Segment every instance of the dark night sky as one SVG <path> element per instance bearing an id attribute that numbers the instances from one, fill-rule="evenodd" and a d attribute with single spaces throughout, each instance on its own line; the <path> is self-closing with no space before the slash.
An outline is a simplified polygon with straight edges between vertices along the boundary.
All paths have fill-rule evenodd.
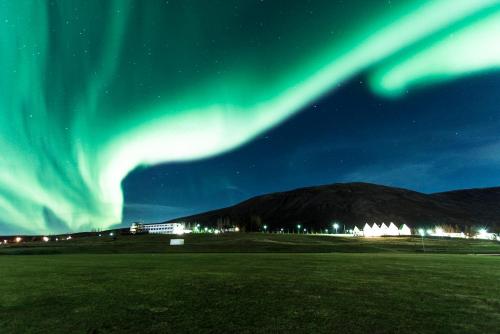
<path id="1" fill-rule="evenodd" d="M 472 77 L 437 86 L 411 90 L 398 99 L 385 98 L 373 94 L 365 82 L 365 76 L 359 76 L 314 103 L 292 118 L 236 150 L 213 158 L 185 163 L 167 164 L 134 171 L 123 182 L 125 197 L 124 222 L 136 220 L 158 221 L 231 205 L 256 195 L 306 186 L 343 182 L 363 181 L 407 188 L 423 192 L 435 192 L 464 188 L 496 186 L 500 185 L 499 135 L 500 121 L 498 88 L 500 84 L 500 75 L 491 74 Z"/>

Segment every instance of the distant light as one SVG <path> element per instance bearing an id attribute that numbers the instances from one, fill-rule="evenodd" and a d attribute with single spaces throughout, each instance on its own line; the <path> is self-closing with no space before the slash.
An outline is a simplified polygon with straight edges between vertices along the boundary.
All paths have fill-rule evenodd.
<path id="1" fill-rule="evenodd" d="M 4 239 L 3 242 L 5 244 L 7 244 L 8 241 Z"/>
<path id="2" fill-rule="evenodd" d="M 442 228 L 438 227 L 436 227 L 435 230 L 435 234 L 438 235 L 444 235 L 444 230 Z"/>
<path id="3" fill-rule="evenodd" d="M 240 231 L 239 227 L 235 227 L 235 232 L 239 232 Z"/>
<path id="4" fill-rule="evenodd" d="M 100 237 L 103 235 L 101 234 L 97 235 Z"/>
<path id="5" fill-rule="evenodd" d="M 487 229 L 483 228 L 479 230 L 477 236 L 476 234 L 475 238 L 482 239 L 495 239 L 495 238 L 494 234 L 490 233 L 488 233 Z"/>
<path id="6" fill-rule="evenodd" d="M 418 231 L 421 236 L 424 236 L 425 234 L 425 233 L 424 229 L 419 229 Z"/>
<path id="7" fill-rule="evenodd" d="M 44 242 L 48 242 L 50 240 L 49 237 L 45 236 L 42 238 Z"/>
<path id="8" fill-rule="evenodd" d="M 22 240 L 22 238 L 20 237 L 16 237 L 15 240 L 16 243 L 20 243 Z"/>
<path id="9" fill-rule="evenodd" d="M 208 227 L 205 227 L 204 230 L 206 233 L 208 231 Z"/>
<path id="10" fill-rule="evenodd" d="M 112 236 L 115 234 L 112 232 L 110 232 L 109 235 Z"/>
<path id="11" fill-rule="evenodd" d="M 59 241 L 59 238 L 56 238 L 55 240 L 56 242 Z"/>
<path id="12" fill-rule="evenodd" d="M 298 229 L 302 228 L 301 227 L 300 223 L 298 226 L 297 224 Z"/>
<path id="13" fill-rule="evenodd" d="M 267 230 L 267 225 L 265 225 L 263 226 L 264 230 Z"/>
<path id="14" fill-rule="evenodd" d="M 65 239 L 67 240 L 71 240 L 72 238 L 72 236 L 69 236 Z"/>
<path id="15" fill-rule="evenodd" d="M 305 229 L 304 227 L 304 231 L 307 231 L 306 227 Z"/>
<path id="16" fill-rule="evenodd" d="M 334 223 L 333 225 L 334 229 L 338 229 L 339 228 L 339 224 L 338 223 Z"/>
<path id="17" fill-rule="evenodd" d="M 428 229 L 427 232 L 427 234 L 431 235 L 433 233 L 432 229 Z"/>
<path id="18" fill-rule="evenodd" d="M 216 229 L 215 231 L 214 229 L 214 234 L 219 234 L 220 232 L 220 231 Z"/>

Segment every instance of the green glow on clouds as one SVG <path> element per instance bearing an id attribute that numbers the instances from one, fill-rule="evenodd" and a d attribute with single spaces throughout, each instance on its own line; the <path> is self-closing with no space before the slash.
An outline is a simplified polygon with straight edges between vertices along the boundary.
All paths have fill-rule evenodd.
<path id="1" fill-rule="evenodd" d="M 367 72 L 375 92 L 398 97 L 410 87 L 449 80 L 474 73 L 496 69 L 500 66 L 500 0 L 382 1 L 314 1 L 310 4 L 286 1 L 148 1 L 112 0 L 60 1 L 2 0 L 0 6 L 0 201 L 1 221 L 12 230 L 23 232 L 44 232 L 108 227 L 121 221 L 123 198 L 120 183 L 133 168 L 165 162 L 198 159 L 233 149 L 280 122 L 354 75 Z"/>

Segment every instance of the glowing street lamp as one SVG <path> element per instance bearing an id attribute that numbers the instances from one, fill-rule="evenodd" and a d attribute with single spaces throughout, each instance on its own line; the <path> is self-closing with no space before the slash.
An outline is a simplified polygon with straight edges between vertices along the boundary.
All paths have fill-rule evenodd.
<path id="1" fill-rule="evenodd" d="M 338 231 L 337 231 L 339 227 L 339 224 L 338 223 L 334 223 L 333 226 L 333 228 L 335 229 L 335 233 L 336 235 Z"/>
<path id="2" fill-rule="evenodd" d="M 264 232 L 265 231 L 267 231 L 267 225 L 263 225 Z"/>
<path id="3" fill-rule="evenodd" d="M 425 252 L 424 237 L 425 233 L 424 229 L 419 229 L 418 231 L 421 237 L 422 247 L 424 252 Z"/>
<path id="4" fill-rule="evenodd" d="M 298 233 L 300 233 L 300 230 L 301 226 L 299 223 L 297 226 Z"/>

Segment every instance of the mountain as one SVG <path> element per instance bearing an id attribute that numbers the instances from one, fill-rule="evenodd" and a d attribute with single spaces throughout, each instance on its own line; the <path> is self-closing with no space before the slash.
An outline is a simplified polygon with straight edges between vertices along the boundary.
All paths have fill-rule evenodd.
<path id="1" fill-rule="evenodd" d="M 426 194 L 404 189 L 366 183 L 339 183 L 330 185 L 303 188 L 254 197 L 233 206 L 173 220 L 212 226 L 224 224 L 235 225 L 250 231 L 259 230 L 263 225 L 267 225 L 269 230 L 293 229 L 299 224 L 308 229 L 317 231 L 331 226 L 332 222 L 336 221 L 347 228 L 363 226 L 365 222 L 393 222 L 399 225 L 404 223 L 412 227 L 417 226 L 449 225 L 463 229 L 474 226 L 481 226 L 496 230 L 500 227 L 500 188 L 469 189 L 431 194 Z"/>

